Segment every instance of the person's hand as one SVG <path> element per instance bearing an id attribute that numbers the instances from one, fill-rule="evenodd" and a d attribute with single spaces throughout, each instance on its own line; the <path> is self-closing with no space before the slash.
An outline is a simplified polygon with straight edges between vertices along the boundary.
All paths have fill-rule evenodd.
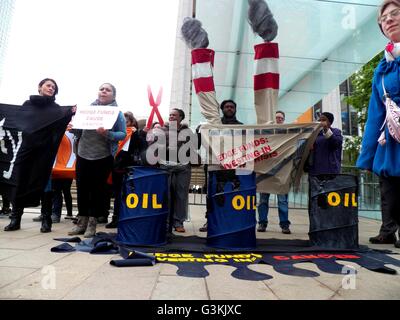
<path id="1" fill-rule="evenodd" d="M 132 134 L 136 132 L 137 131 L 136 127 L 132 127 Z"/>
<path id="2" fill-rule="evenodd" d="M 67 129 L 65 130 L 70 131 L 72 128 L 73 130 L 73 124 L 71 122 L 67 125 Z"/>
<path id="3" fill-rule="evenodd" d="M 100 128 L 96 129 L 96 132 L 101 135 L 106 136 L 108 132 L 109 131 L 103 128 L 105 127 L 98 127 Z"/>
<path id="4" fill-rule="evenodd" d="M 143 128 L 143 131 L 147 133 L 150 129 L 146 126 Z"/>
<path id="5" fill-rule="evenodd" d="M 322 126 L 324 131 L 326 132 L 329 128 L 329 126 L 328 121 L 322 121 L 320 122 Z"/>

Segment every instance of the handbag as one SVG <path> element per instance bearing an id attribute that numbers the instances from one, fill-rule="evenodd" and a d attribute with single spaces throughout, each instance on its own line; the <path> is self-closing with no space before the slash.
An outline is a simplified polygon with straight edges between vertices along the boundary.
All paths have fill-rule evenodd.
<path id="1" fill-rule="evenodd" d="M 400 143 L 400 109 L 398 105 L 391 99 L 389 95 L 386 91 L 384 84 L 384 77 L 382 77 L 382 85 L 384 93 L 384 102 L 386 109 L 386 116 L 384 121 L 380 129 L 382 131 L 378 141 L 383 146 L 386 142 L 385 135 L 385 131 L 384 129 L 386 125 L 390 134 L 396 142 Z"/>

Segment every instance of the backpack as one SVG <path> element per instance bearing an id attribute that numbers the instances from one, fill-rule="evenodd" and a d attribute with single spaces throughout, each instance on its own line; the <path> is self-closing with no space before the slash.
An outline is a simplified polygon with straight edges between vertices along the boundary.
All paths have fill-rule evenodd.
<path id="1" fill-rule="evenodd" d="M 400 143 L 400 109 L 398 105 L 392 100 L 387 92 L 386 92 L 384 84 L 384 77 L 382 77 L 382 85 L 384 93 L 384 101 L 386 108 L 386 116 L 384 121 L 380 129 L 382 132 L 378 140 L 378 142 L 382 145 L 386 144 L 385 133 L 385 124 L 388 128 L 388 130 L 393 139 L 399 143 Z"/>

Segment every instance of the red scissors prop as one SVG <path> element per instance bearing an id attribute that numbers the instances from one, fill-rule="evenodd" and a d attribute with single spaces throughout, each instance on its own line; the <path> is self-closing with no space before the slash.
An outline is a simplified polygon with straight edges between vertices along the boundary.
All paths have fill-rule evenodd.
<path id="1" fill-rule="evenodd" d="M 158 107 L 161 103 L 161 99 L 163 91 L 163 90 L 162 86 L 159 91 L 157 96 L 157 100 L 155 101 L 153 96 L 152 91 L 150 86 L 147 87 L 149 101 L 150 105 L 152 108 L 147 124 L 146 128 L 150 129 L 153 122 L 154 114 L 156 114 L 159 122 L 161 126 L 164 126 L 164 122 L 158 109 Z"/>

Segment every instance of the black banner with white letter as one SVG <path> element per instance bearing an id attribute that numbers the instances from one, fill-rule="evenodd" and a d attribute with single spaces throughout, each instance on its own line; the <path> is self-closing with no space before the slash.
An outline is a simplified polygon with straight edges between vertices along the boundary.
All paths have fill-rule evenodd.
<path id="1" fill-rule="evenodd" d="M 13 204 L 19 207 L 38 206 L 40 195 L 43 191 L 50 177 L 52 168 L 59 145 L 67 126 L 70 121 L 72 116 L 71 107 L 57 107 L 44 109 L 24 107 L 12 105 L 0 104 L 0 191 L 10 199 Z"/>

